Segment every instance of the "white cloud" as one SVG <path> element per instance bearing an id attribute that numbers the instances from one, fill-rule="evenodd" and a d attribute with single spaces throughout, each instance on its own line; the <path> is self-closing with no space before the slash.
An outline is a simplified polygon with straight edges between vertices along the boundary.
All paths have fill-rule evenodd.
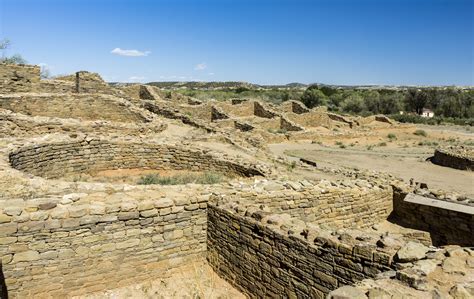
<path id="1" fill-rule="evenodd" d="M 116 48 L 111 51 L 112 55 L 113 54 L 121 56 L 137 57 L 142 56 L 147 56 L 151 53 L 150 51 L 146 51 L 132 50 L 125 50 L 120 48 Z"/>
<path id="2" fill-rule="evenodd" d="M 207 68 L 207 65 L 204 61 L 203 63 L 197 64 L 194 68 L 194 70 L 199 70 L 197 71 L 203 70 Z"/>
<path id="3" fill-rule="evenodd" d="M 208 73 L 208 75 L 213 76 L 215 74 L 212 72 L 210 73 Z"/>
<path id="4" fill-rule="evenodd" d="M 129 81 L 138 82 L 144 81 L 143 80 L 147 77 L 141 76 L 132 76 L 128 78 Z"/>

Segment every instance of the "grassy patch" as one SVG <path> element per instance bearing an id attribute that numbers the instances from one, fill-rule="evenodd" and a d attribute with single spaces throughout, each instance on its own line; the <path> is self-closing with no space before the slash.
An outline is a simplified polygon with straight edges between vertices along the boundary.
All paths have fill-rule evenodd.
<path id="1" fill-rule="evenodd" d="M 157 174 L 150 174 L 143 176 L 138 180 L 137 185 L 150 185 L 154 184 L 165 185 L 177 185 L 193 183 L 198 184 L 215 184 L 223 181 L 223 176 L 220 174 L 212 172 L 205 172 L 201 174 L 180 174 L 169 176 L 161 176 Z"/>
<path id="2" fill-rule="evenodd" d="M 377 145 L 379 146 L 387 146 L 387 143 L 386 142 L 382 142 Z"/>
<path id="3" fill-rule="evenodd" d="M 427 137 L 428 133 L 427 135 L 426 131 L 418 129 L 419 130 L 416 130 L 413 134 L 417 136 L 420 136 Z"/>
<path id="4" fill-rule="evenodd" d="M 389 133 L 387 136 L 387 137 L 390 141 L 391 142 L 397 139 L 396 135 L 392 133 Z"/>
<path id="5" fill-rule="evenodd" d="M 289 165 L 288 163 L 288 168 L 287 166 L 288 171 L 293 171 L 296 167 L 296 161 L 292 161 Z"/>

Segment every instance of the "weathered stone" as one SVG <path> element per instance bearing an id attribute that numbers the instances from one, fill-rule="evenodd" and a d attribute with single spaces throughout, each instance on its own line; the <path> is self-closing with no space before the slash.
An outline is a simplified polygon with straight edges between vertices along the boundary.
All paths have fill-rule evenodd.
<path id="1" fill-rule="evenodd" d="M 399 249 L 396 254 L 395 258 L 399 261 L 402 262 L 410 262 L 414 261 L 419 260 L 425 257 L 427 252 L 428 252 L 429 248 L 420 243 L 410 241 Z"/>
<path id="2" fill-rule="evenodd" d="M 367 299 L 367 297 L 364 292 L 354 287 L 350 286 L 344 286 L 342 287 L 337 289 L 329 293 L 328 297 L 326 298 L 331 299 Z"/>
<path id="3" fill-rule="evenodd" d="M 20 252 L 14 254 L 13 257 L 13 263 L 22 262 L 26 262 L 38 260 L 40 259 L 40 255 L 37 251 L 33 251 L 32 250 L 28 251 Z"/>

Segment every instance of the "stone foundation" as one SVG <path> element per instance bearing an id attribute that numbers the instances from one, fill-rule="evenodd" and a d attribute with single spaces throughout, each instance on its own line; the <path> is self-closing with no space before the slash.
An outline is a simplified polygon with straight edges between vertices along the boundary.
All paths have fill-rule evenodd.
<path id="1" fill-rule="evenodd" d="M 233 161 L 196 148 L 171 145 L 134 142 L 114 142 L 92 138 L 73 142 L 56 143 L 28 146 L 23 147 L 9 154 L 9 160 L 13 168 L 35 175 L 50 179 L 54 179 L 86 173 L 94 173 L 99 171 L 117 169 L 133 169 L 140 168 L 144 169 L 206 171 L 212 171 L 246 177 L 258 175 L 264 175 L 265 171 L 245 161 Z"/>

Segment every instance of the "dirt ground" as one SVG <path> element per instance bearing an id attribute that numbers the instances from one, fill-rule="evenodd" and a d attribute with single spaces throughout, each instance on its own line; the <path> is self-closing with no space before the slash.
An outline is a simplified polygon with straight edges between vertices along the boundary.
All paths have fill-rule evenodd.
<path id="1" fill-rule="evenodd" d="M 407 181 L 413 178 L 417 181 L 427 183 L 430 188 L 456 192 L 474 198 L 474 173 L 470 171 L 464 171 L 436 165 L 426 160 L 433 155 L 435 148 L 442 146 L 463 146 L 472 147 L 474 143 L 474 133 L 467 129 L 458 127 L 440 126 L 402 127 L 396 128 L 390 128 L 374 129 L 361 136 L 353 137 L 345 135 L 341 137 L 335 136 L 322 136 L 315 140 L 310 140 L 288 143 L 270 144 L 270 150 L 276 154 L 288 156 L 292 159 L 304 158 L 315 162 L 320 166 L 332 168 L 347 167 L 379 171 L 393 174 Z M 316 171 L 308 175 L 313 178 L 317 177 L 327 178 L 327 174 Z M 420 129 L 424 129 L 426 136 L 413 134 Z"/>
<path id="2" fill-rule="evenodd" d="M 201 298 L 218 299 L 244 299 L 246 297 L 224 280 L 218 276 L 204 260 L 198 260 L 188 265 L 170 270 L 168 277 L 160 279 L 148 281 L 138 284 L 91 294 L 82 296 L 74 297 L 76 299 L 110 299 L 151 298 L 155 299 L 174 298 L 185 298 L 196 299 Z"/>

